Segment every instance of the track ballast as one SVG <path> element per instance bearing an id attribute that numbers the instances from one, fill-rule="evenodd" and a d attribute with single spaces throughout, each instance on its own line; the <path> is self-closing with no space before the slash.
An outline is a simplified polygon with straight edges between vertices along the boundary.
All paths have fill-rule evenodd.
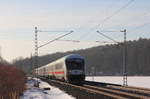
<path id="1" fill-rule="evenodd" d="M 150 99 L 150 89 L 141 88 L 135 87 L 125 87 L 120 85 L 107 83 L 102 83 L 89 81 L 85 81 L 83 85 L 77 85 L 71 84 L 64 82 L 56 80 L 48 80 L 43 78 L 41 79 L 47 82 L 52 85 L 57 87 L 71 95 L 75 97 L 77 98 L 75 99 Z"/>

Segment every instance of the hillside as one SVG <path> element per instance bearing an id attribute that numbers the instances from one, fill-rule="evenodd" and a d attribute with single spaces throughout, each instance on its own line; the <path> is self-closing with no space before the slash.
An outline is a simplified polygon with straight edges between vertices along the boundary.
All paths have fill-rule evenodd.
<path id="1" fill-rule="evenodd" d="M 99 46 L 82 50 L 73 51 L 62 53 L 56 53 L 39 57 L 39 66 L 41 66 L 49 63 L 65 55 L 72 53 L 76 53 L 80 54 L 85 57 L 86 61 L 86 74 L 89 75 L 122 75 L 122 69 L 123 51 L 123 45 L 121 44 L 114 44 L 116 45 L 111 45 Z M 140 39 L 137 41 L 128 41 L 127 44 L 127 69 L 128 75 L 150 75 L 150 67 L 149 69 L 150 63 L 150 39 Z M 34 57 L 31 59 L 28 58 L 24 59 L 18 59 L 14 61 L 14 64 L 18 66 L 17 67 L 21 68 L 27 72 L 30 72 L 33 68 L 34 61 Z"/>

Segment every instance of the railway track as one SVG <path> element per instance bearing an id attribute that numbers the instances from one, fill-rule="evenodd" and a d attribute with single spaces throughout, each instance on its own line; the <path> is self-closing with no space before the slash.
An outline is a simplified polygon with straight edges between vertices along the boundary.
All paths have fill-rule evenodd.
<path id="1" fill-rule="evenodd" d="M 88 81 L 84 82 L 89 84 L 87 85 L 98 86 L 102 86 L 100 87 L 106 88 L 111 90 L 115 90 L 124 92 L 131 93 L 139 95 L 141 95 L 145 96 L 150 97 L 150 89 L 146 88 L 135 87 L 129 86 L 125 87 L 120 85 L 114 84 L 105 83 L 93 82 Z"/>
<path id="2" fill-rule="evenodd" d="M 106 86 L 109 88 L 122 91 L 127 92 L 139 94 L 150 97 L 150 90 L 145 90 L 141 88 L 130 87 L 116 86 L 108 85 L 110 86 Z"/>
<path id="3" fill-rule="evenodd" d="M 46 81 L 52 85 L 53 85 L 60 88 L 61 89 L 72 95 L 78 99 L 86 99 L 84 98 L 89 99 L 150 99 L 150 94 L 148 89 L 146 90 L 134 87 L 124 87 L 120 85 L 110 84 L 105 83 L 89 82 L 84 82 L 86 83 L 81 86 L 72 84 L 71 84 L 56 80 L 45 80 L 44 78 L 44 81 Z"/>
<path id="4" fill-rule="evenodd" d="M 131 93 L 127 91 L 126 92 L 121 90 L 111 89 L 107 87 L 100 87 L 88 85 L 85 84 L 84 86 L 87 88 L 89 88 L 101 91 L 109 93 L 116 95 L 121 96 L 128 99 L 150 99 L 150 97 L 149 96 L 145 96 L 142 94 Z M 120 99 L 121 99 L 121 98 L 120 97 Z"/>

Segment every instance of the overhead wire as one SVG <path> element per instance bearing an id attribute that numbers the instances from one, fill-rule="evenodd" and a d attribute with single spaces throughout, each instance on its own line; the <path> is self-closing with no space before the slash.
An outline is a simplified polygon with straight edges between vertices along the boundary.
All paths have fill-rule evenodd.
<path id="1" fill-rule="evenodd" d="M 110 4 L 112 5 L 109 4 L 106 8 L 106 12 L 108 12 L 108 10 L 112 8 L 114 5 L 114 4 Z M 81 39 L 82 39 L 86 37 L 89 38 L 86 36 L 88 36 L 92 37 L 89 35 L 86 34 L 88 33 L 84 33 L 83 35 L 78 38 Z M 120 2 L 119 1 L 119 0 L 117 1 L 119 2 L 114 3 L 116 4 Z M 92 29 L 88 31 L 91 31 L 93 28 L 91 27 Z M 122 0 L 120 0 L 120 1 L 121 1 Z M 97 16 L 96 15 L 96 17 L 97 17 Z M 96 24 L 96 26 L 97 26 L 97 25 Z M 95 27 L 95 26 L 94 25 L 94 27 Z"/>
<path id="2" fill-rule="evenodd" d="M 129 6 L 134 0 L 131 0 L 128 2 L 123 6 L 117 10 L 111 15 L 105 18 L 101 23 L 100 25 L 99 23 L 97 27 L 99 27 L 101 25 L 101 26 L 107 21 L 117 14 L 121 12 L 121 11 Z M 100 32 L 98 33 L 105 37 L 115 42 L 115 43 L 119 43 L 117 41 L 106 35 Z M 107 31 L 110 32 L 115 32 L 113 31 Z"/>
<path id="3" fill-rule="evenodd" d="M 109 16 L 104 19 L 101 23 L 103 24 L 110 19 L 117 14 L 121 12 L 121 10 L 122 10 L 128 7 L 134 0 L 130 0 L 130 1 L 120 8 L 113 13 L 111 13 L 113 14 Z M 100 25 L 102 24 L 98 24 L 98 28 Z"/>
<path id="4" fill-rule="evenodd" d="M 145 23 L 136 27 L 135 28 L 128 31 L 129 34 L 130 32 L 130 37 L 135 36 L 134 32 L 135 34 L 135 31 L 136 31 L 148 25 L 150 25 L 150 22 L 146 23 Z M 143 33 L 140 33 L 141 36 Z M 138 34 L 138 32 L 136 33 L 137 34 Z M 136 36 L 137 36 L 138 35 L 136 35 Z"/>
<path id="5" fill-rule="evenodd" d="M 105 22 L 109 20 L 114 16 L 119 13 L 124 9 L 128 7 L 134 0 L 131 0 L 128 2 L 120 8 L 113 13 L 109 16 L 107 17 L 102 21 L 100 21 L 102 22 L 89 30 L 90 32 L 94 30 L 95 30 L 100 27 L 100 25 L 104 24 Z M 83 38 L 85 35 L 84 35 L 79 38 Z M 86 33 L 87 36 L 88 33 Z"/>
<path id="6" fill-rule="evenodd" d="M 146 23 L 145 23 L 136 27 L 133 29 L 129 30 L 129 32 L 135 31 L 146 26 L 146 25 L 150 25 L 150 22 Z"/>
<path id="7" fill-rule="evenodd" d="M 134 29 L 130 29 L 129 28 L 128 33 L 131 33 L 130 36 L 133 35 L 134 32 L 141 29 L 142 28 L 148 25 L 150 25 L 150 22 L 145 22 L 147 23 L 144 23 L 133 28 Z M 150 14 L 146 12 L 143 13 L 145 14 L 141 15 L 137 16 L 140 17 L 138 16 L 143 17 L 143 15 L 144 15 L 144 19 L 146 14 L 147 16 L 148 14 L 147 18 L 148 16 L 149 18 Z"/>
<path id="8" fill-rule="evenodd" d="M 70 32 L 56 38 L 46 43 L 39 46 L 38 48 L 40 48 L 53 42 L 60 39 L 61 38 L 62 38 L 72 33 L 74 31 L 70 31 Z"/>
<path id="9" fill-rule="evenodd" d="M 97 33 L 103 36 L 112 41 L 116 43 L 120 43 L 119 42 L 108 36 L 104 34 L 99 31 L 97 31 Z"/>
<path id="10" fill-rule="evenodd" d="M 81 40 L 80 39 L 88 38 L 90 36 L 91 38 L 91 36 L 86 34 L 88 33 L 86 32 L 77 39 Z M 110 3 L 112 4 L 110 4 L 106 7 L 106 11 L 108 14 L 108 10 L 112 8 L 114 5 L 114 4 Z M 120 1 L 118 0 L 118 2 L 114 3 L 116 4 L 120 2 L 121 0 Z M 79 29 L 82 28 L 81 26 Z M 89 30 L 90 31 L 93 29 Z M 96 15 L 96 17 L 97 17 L 97 16 Z M 87 23 L 87 22 L 86 21 L 86 23 Z M 96 24 L 96 26 L 97 26 L 97 25 Z M 95 27 L 95 26 L 94 25 L 94 27 Z M 92 27 L 91 26 L 91 28 L 92 28 Z"/>
<path id="11" fill-rule="evenodd" d="M 102 24 L 103 24 L 108 20 L 110 19 L 117 14 L 122 10 L 131 4 L 134 0 L 130 0 L 130 1 L 116 11 L 109 16 L 104 19 L 101 23 L 100 25 L 99 23 L 96 27 L 98 27 Z M 94 29 L 93 27 L 90 31 L 94 30 L 95 28 L 94 26 Z M 83 36 L 80 36 L 79 40 L 81 37 L 82 39 L 84 35 L 85 38 L 84 34 Z M 42 44 L 41 48 L 43 46 Z M 39 32 L 40 32 L 40 31 L 39 30 Z M 47 31 L 46 30 L 46 32 L 47 32 Z M 86 34 L 87 36 L 87 33 Z"/>

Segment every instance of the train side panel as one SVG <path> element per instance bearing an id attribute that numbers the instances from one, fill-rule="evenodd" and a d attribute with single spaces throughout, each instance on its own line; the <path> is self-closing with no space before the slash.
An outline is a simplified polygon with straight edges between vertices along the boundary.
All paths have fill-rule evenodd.
<path id="1" fill-rule="evenodd" d="M 44 72 L 45 75 L 43 76 L 50 78 L 62 79 L 66 78 L 64 77 L 65 75 L 65 71 L 64 64 L 65 64 L 63 60 L 62 59 L 57 61 L 56 61 L 47 65 L 46 67 L 45 65 L 45 74 Z"/>
<path id="2" fill-rule="evenodd" d="M 64 62 L 65 61 L 59 60 L 61 61 L 57 61 L 54 66 L 54 75 L 56 79 L 63 79 L 64 80 L 65 73 Z"/>

